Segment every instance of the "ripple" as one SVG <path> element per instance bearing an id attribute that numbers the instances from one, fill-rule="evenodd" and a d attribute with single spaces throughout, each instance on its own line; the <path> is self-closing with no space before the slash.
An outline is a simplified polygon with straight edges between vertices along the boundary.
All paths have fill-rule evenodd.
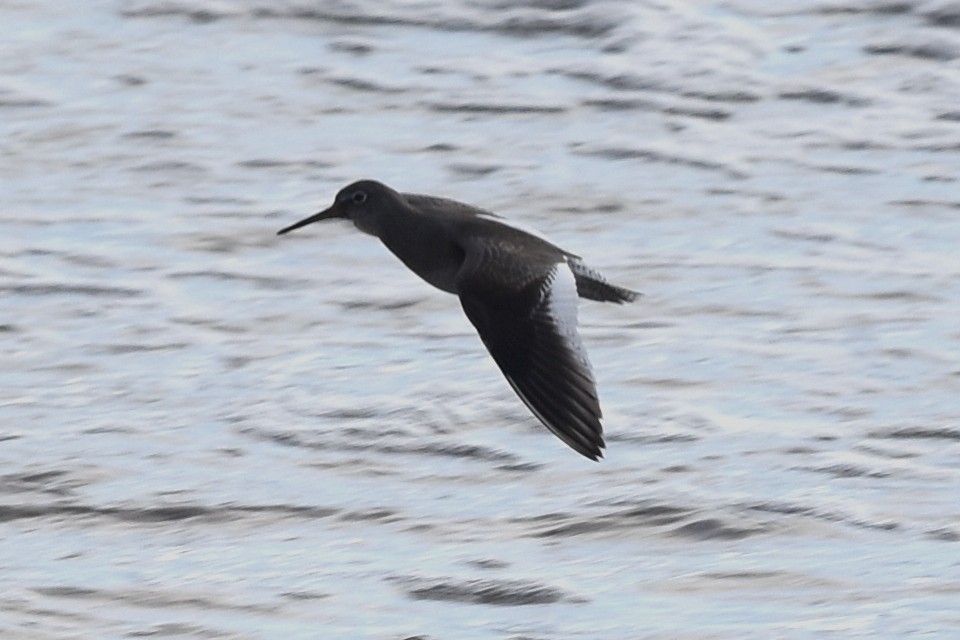
<path id="1" fill-rule="evenodd" d="M 455 113 L 478 114 L 498 114 L 502 115 L 513 114 L 555 114 L 567 111 L 566 107 L 555 105 L 531 104 L 508 104 L 469 102 L 462 103 L 446 102 L 428 103 L 427 108 L 442 113 L 450 112 Z"/>
<path id="2" fill-rule="evenodd" d="M 272 516 L 283 516 L 301 519 L 318 519 L 327 518 L 339 513 L 339 509 L 310 506 L 286 505 L 253 505 L 243 506 L 231 505 L 213 506 L 193 504 L 183 504 L 148 507 L 97 506 L 77 504 L 60 504 L 40 505 L 28 504 L 14 505 L 0 505 L 0 522 L 5 522 L 28 519 L 55 518 L 70 517 L 74 519 L 105 518 L 118 521 L 145 524 L 179 522 L 188 520 L 214 523 L 230 521 L 268 514 Z"/>
<path id="3" fill-rule="evenodd" d="M 415 600 L 431 600 L 503 606 L 517 606 L 555 603 L 571 598 L 567 593 L 557 588 L 533 582 L 518 580 L 473 580 L 461 582 L 442 578 L 434 579 L 406 577 L 396 579 L 403 587 L 408 596 Z"/>
<path id="4" fill-rule="evenodd" d="M 327 432 L 314 432 L 309 435 L 295 432 L 269 432 L 256 429 L 245 429 L 244 433 L 259 439 L 267 439 L 288 446 L 339 452 L 358 452 L 367 451 L 390 455 L 403 454 L 416 456 L 423 455 L 502 463 L 516 471 L 533 471 L 539 466 L 525 463 L 517 456 L 505 450 L 478 445 L 437 442 L 425 442 L 412 431 L 399 429 L 386 430 L 380 425 L 371 429 L 337 429 Z"/>
<path id="5" fill-rule="evenodd" d="M 746 528 L 729 525 L 716 518 L 706 518 L 683 525 L 674 530 L 671 534 L 681 537 L 692 538 L 703 541 L 720 540 L 739 540 L 747 537 L 765 532 L 764 528 Z"/>
<path id="6" fill-rule="evenodd" d="M 957 59 L 960 55 L 960 39 L 953 36 L 937 35 L 927 32 L 914 36 L 902 36 L 898 39 L 890 38 L 875 42 L 864 47 L 864 52 L 876 55 L 903 55 L 927 60 L 947 62 Z"/>
<path id="7" fill-rule="evenodd" d="M 921 440 L 938 439 L 960 441 L 960 429 L 951 427 L 904 427 L 874 432 L 871 437 L 894 439 L 916 439 Z"/>
<path id="8" fill-rule="evenodd" d="M 67 283 L 39 283 L 37 284 L 0 284 L 0 292 L 8 292 L 23 295 L 40 296 L 73 295 L 97 297 L 137 297 L 144 293 L 139 290 L 125 287 Z"/>
<path id="9" fill-rule="evenodd" d="M 613 146 L 592 146 L 574 150 L 574 153 L 586 156 L 594 156 L 610 160 L 627 160 L 636 159 L 662 163 L 681 165 L 698 169 L 721 171 L 733 178 L 744 179 L 748 177 L 748 173 L 743 169 L 730 162 L 700 157 L 666 149 Z"/>

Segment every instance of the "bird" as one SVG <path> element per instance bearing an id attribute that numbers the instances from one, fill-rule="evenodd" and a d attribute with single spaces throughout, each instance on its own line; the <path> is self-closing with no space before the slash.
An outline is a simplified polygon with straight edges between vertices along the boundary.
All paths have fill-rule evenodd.
<path id="1" fill-rule="evenodd" d="M 351 221 L 359 231 L 375 236 L 408 268 L 433 287 L 458 296 L 463 310 L 510 386 L 538 420 L 573 450 L 593 461 L 601 459 L 605 445 L 596 382 L 577 327 L 578 297 L 620 304 L 636 300 L 641 293 L 612 284 L 580 258 L 533 233 L 511 225 L 492 212 L 450 199 L 397 191 L 377 181 L 365 178 L 341 188 L 330 207 L 277 231 L 279 236 L 316 222 L 339 219 Z"/>

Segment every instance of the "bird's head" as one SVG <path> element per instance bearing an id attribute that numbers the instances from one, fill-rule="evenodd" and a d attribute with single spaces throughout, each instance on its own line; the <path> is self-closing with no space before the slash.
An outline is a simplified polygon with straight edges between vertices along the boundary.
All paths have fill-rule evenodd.
<path id="1" fill-rule="evenodd" d="M 361 180 L 348 185 L 338 192 L 332 205 L 326 209 L 280 230 L 278 236 L 315 222 L 338 218 L 351 220 L 359 230 L 372 235 L 379 235 L 382 219 L 390 209 L 390 205 L 402 202 L 402 197 L 392 189 L 381 183 L 371 180 Z"/>

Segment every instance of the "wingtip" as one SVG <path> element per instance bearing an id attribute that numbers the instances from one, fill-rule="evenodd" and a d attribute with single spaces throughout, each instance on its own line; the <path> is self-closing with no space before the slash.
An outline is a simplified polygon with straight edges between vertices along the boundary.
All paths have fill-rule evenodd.
<path id="1" fill-rule="evenodd" d="M 590 453 L 593 455 L 587 455 L 586 457 L 595 462 L 601 462 L 604 458 L 604 453 L 603 448 L 606 446 L 602 439 L 598 444 L 596 449 Z"/>
<path id="2" fill-rule="evenodd" d="M 603 460 L 604 454 L 605 443 L 601 436 L 598 442 L 592 442 L 588 444 L 579 443 L 575 443 L 564 437 L 563 442 L 576 452 L 588 459 L 595 462 L 599 462 Z"/>
<path id="3" fill-rule="evenodd" d="M 619 304 L 632 303 L 645 295 L 643 293 L 627 289 L 623 289 L 623 294 L 622 298 L 616 301 Z"/>

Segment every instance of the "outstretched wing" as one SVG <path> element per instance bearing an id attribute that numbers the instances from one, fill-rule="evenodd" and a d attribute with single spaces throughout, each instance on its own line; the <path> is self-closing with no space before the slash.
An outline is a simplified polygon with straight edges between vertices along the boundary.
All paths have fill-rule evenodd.
<path id="1" fill-rule="evenodd" d="M 600 406 L 590 365 L 576 329 L 578 296 L 574 276 L 566 262 L 545 263 L 542 274 L 531 270 L 530 263 L 506 254 L 491 255 L 480 251 L 475 260 L 468 260 L 457 280 L 458 293 L 465 313 L 477 330 L 483 342 L 511 386 L 527 406 L 546 427 L 577 452 L 593 460 L 602 457 L 603 443 Z M 511 281 L 504 282 L 504 273 L 511 274 Z"/>

